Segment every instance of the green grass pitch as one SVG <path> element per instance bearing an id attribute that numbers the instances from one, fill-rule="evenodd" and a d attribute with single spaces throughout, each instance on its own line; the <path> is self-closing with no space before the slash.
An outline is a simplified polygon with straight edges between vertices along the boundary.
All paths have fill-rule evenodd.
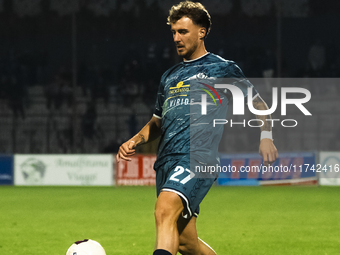
<path id="1" fill-rule="evenodd" d="M 32 254 L 64 255 L 72 242 L 86 238 L 90 238 L 99 241 L 106 250 L 107 255 L 152 254 L 155 236 L 153 212 L 155 200 L 155 187 L 14 187 L 2 186 L 0 190 L 0 254 L 28 255 Z M 198 219 L 198 235 L 212 246 L 219 255 L 236 254 L 308 254 L 323 255 L 340 254 L 340 187 L 213 187 L 201 205 L 201 213 Z"/>

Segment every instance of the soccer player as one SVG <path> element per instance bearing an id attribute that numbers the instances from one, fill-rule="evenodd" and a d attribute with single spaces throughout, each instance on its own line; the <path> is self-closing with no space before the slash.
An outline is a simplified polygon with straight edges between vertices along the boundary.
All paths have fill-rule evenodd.
<path id="1" fill-rule="evenodd" d="M 197 236 L 196 222 L 199 211 L 199 205 L 215 180 L 217 176 L 201 176 L 194 172 L 194 166 L 203 166 L 219 164 L 218 147 L 223 131 L 223 125 L 213 126 L 212 122 L 213 118 L 225 118 L 231 94 L 228 89 L 216 89 L 214 97 L 205 97 L 206 103 L 206 115 L 201 111 L 203 102 L 200 96 L 210 89 L 214 89 L 213 85 L 208 83 L 216 78 L 228 78 L 232 80 L 234 85 L 246 96 L 250 87 L 253 92 L 253 107 L 261 111 L 269 108 L 243 74 L 235 62 L 226 60 L 214 54 L 207 52 L 204 41 L 210 31 L 211 19 L 209 14 L 202 4 L 189 1 L 185 1 L 171 7 L 168 20 L 178 54 L 184 60 L 166 71 L 161 78 L 153 117 L 138 133 L 129 140 L 121 145 L 117 154 L 117 163 L 122 159 L 130 161 L 135 152 L 136 147 L 151 141 L 161 136 L 154 168 L 156 172 L 157 201 L 155 206 L 156 240 L 154 255 L 185 254 L 199 255 L 197 254 L 211 255 L 216 254 L 213 249 Z M 259 150 L 264 159 L 265 164 L 273 163 L 278 156 L 271 134 L 271 127 L 266 120 L 272 116 L 255 116 L 265 123 L 261 128 L 261 134 Z"/>

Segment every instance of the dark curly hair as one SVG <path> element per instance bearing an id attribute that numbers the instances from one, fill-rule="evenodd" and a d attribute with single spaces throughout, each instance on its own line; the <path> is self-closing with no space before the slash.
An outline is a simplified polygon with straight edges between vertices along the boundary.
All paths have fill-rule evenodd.
<path id="1" fill-rule="evenodd" d="M 170 25 L 176 22 L 180 19 L 185 16 L 191 19 L 195 25 L 198 25 L 203 27 L 206 28 L 206 33 L 205 38 L 210 31 L 210 29 L 212 24 L 211 21 L 211 16 L 202 4 L 198 2 L 186 1 L 182 1 L 184 2 L 181 2 L 177 5 L 172 6 L 169 12 L 169 15 L 167 19 L 167 24 Z"/>

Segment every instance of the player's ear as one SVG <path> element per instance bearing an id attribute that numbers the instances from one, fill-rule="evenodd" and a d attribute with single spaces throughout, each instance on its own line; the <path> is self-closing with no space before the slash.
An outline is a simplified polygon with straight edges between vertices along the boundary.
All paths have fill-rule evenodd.
<path id="1" fill-rule="evenodd" d="M 200 39 L 204 39 L 206 37 L 207 33 L 207 32 L 206 28 L 202 27 L 201 27 L 199 31 L 199 37 Z"/>

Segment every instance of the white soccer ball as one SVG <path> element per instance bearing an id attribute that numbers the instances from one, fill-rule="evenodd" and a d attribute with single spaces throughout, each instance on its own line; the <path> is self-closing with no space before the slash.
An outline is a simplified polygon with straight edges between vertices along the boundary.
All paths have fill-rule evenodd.
<path id="1" fill-rule="evenodd" d="M 101 245 L 97 242 L 93 240 L 89 239 L 84 239 L 84 240 L 73 243 L 68 250 L 66 254 L 67 255 L 106 255 L 105 251 Z"/>

